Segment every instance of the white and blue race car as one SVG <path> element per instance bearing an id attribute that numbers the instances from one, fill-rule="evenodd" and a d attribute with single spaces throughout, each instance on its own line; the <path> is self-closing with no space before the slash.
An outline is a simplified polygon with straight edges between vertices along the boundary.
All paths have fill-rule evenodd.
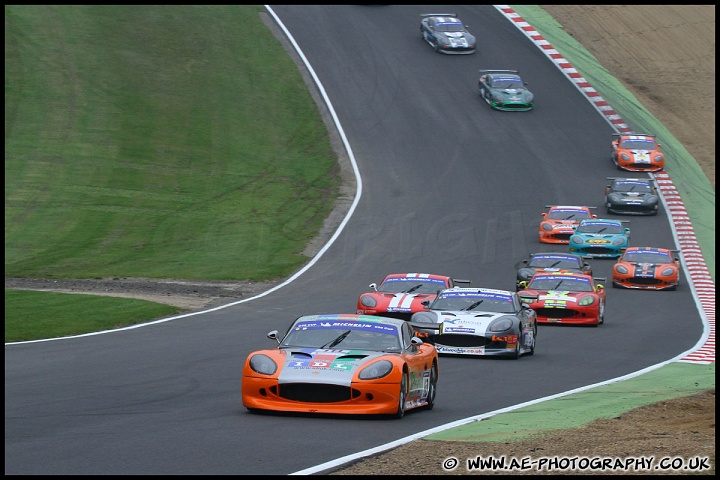
<path id="1" fill-rule="evenodd" d="M 445 54 L 473 54 L 476 50 L 476 38 L 467 31 L 467 27 L 458 19 L 456 14 L 452 13 L 430 13 L 426 14 L 421 14 L 422 19 L 420 25 L 421 38 L 431 46 L 437 52 Z"/>
<path id="2" fill-rule="evenodd" d="M 535 312 L 513 292 L 493 289 L 457 287 L 441 291 L 433 302 L 426 302 L 424 311 L 415 313 L 410 320 L 418 336 L 433 344 L 439 354 L 508 357 L 516 360 L 522 355 L 534 355 L 537 333 L 537 320 Z M 432 324 L 436 328 L 422 329 L 421 324 Z"/>

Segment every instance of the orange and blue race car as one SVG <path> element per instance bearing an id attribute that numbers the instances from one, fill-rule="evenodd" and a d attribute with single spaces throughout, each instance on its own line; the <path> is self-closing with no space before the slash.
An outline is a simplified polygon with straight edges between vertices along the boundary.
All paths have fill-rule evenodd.
<path id="1" fill-rule="evenodd" d="M 541 213 L 542 219 L 539 225 L 539 240 L 541 243 L 562 244 L 568 244 L 570 237 L 574 232 L 580 221 L 586 219 L 597 218 L 597 216 L 590 211 L 598 207 L 576 206 L 552 205 L 545 205 L 550 210 Z"/>
<path id="2" fill-rule="evenodd" d="M 357 301 L 356 314 L 378 315 L 406 320 L 410 320 L 411 315 L 424 309 L 422 302 L 434 300 L 438 293 L 442 290 L 462 284 L 469 285 L 471 280 L 461 280 L 445 275 L 422 273 L 398 273 L 387 275 L 379 286 L 374 282 L 369 285 L 372 291 L 361 294 Z"/>
<path id="3" fill-rule="evenodd" d="M 277 342 L 276 347 L 252 352 L 247 357 L 244 364 L 241 383 L 242 405 L 251 412 L 264 411 L 328 414 L 354 414 L 385 415 L 400 419 L 407 410 L 422 408 L 431 411 L 435 402 L 438 377 L 438 354 L 435 347 L 419 338 L 410 322 L 397 319 L 351 314 L 324 314 L 297 317 L 282 337 L 276 329 L 266 335 Z"/>
<path id="4" fill-rule="evenodd" d="M 605 281 L 605 278 L 598 278 L 578 273 L 561 272 L 557 273 L 536 273 L 529 282 L 523 282 L 523 290 L 518 292 L 518 296 L 526 302 L 537 314 L 537 323 L 542 324 L 563 324 L 597 326 L 604 323 L 606 296 L 605 287 L 601 284 L 596 282 Z"/>
<path id="5" fill-rule="evenodd" d="M 665 162 L 664 153 L 660 150 L 661 144 L 656 142 L 655 135 L 649 134 L 641 134 L 630 133 L 626 134 L 613 134 L 611 159 L 618 169 L 622 170 L 640 172 L 656 172 L 664 169 Z"/>
<path id="6" fill-rule="evenodd" d="M 613 267 L 612 276 L 612 287 L 619 288 L 653 290 L 675 290 L 679 284 L 680 262 L 677 256 L 678 251 L 669 249 L 649 247 L 629 247 Z"/>

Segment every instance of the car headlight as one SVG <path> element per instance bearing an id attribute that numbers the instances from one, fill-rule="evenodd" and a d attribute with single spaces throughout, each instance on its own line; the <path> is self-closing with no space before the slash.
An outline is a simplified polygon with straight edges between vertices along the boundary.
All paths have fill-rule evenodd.
<path id="1" fill-rule="evenodd" d="M 676 271 L 674 267 L 669 267 L 667 268 L 662 270 L 661 275 L 664 276 L 670 276 L 674 275 Z"/>
<path id="2" fill-rule="evenodd" d="M 526 96 L 526 100 L 529 104 L 530 103 L 534 100 L 534 95 L 532 94 L 527 94 Z"/>
<path id="3" fill-rule="evenodd" d="M 497 94 L 497 93 L 493 95 L 493 96 L 496 102 L 504 102 L 504 98 L 501 94 Z"/>
<path id="4" fill-rule="evenodd" d="M 619 194 L 615 193 L 611 193 L 608 198 L 613 202 L 617 203 L 621 201 L 622 200 L 622 196 Z"/>
<path id="5" fill-rule="evenodd" d="M 656 163 L 660 163 L 664 160 L 664 156 L 662 155 L 656 155 L 653 159 Z"/>
<path id="6" fill-rule="evenodd" d="M 585 296 L 578 301 L 578 305 L 581 306 L 587 306 L 592 305 L 595 301 L 595 297 L 590 295 L 586 296 Z"/>
<path id="7" fill-rule="evenodd" d="M 449 43 L 449 39 L 446 37 L 442 35 L 439 35 L 436 37 L 439 44 L 448 45 Z"/>
<path id="8" fill-rule="evenodd" d="M 612 243 L 613 245 L 618 246 L 622 245 L 626 243 L 626 239 L 622 237 L 617 237 L 619 238 L 614 239 Z"/>
<path id="9" fill-rule="evenodd" d="M 654 196 L 649 196 L 649 197 L 645 199 L 645 203 L 651 205 L 653 205 L 657 204 L 659 200 L 658 197 Z"/>
<path id="10" fill-rule="evenodd" d="M 423 312 L 419 312 L 414 314 L 413 313 L 411 320 L 413 322 L 424 323 L 428 323 L 432 324 L 436 323 L 433 317 L 433 316 Z"/>
<path id="11" fill-rule="evenodd" d="M 631 157 L 627 154 L 623 153 L 622 155 L 621 153 L 621 158 L 626 161 L 630 161 L 631 159 Z"/>
<path id="12" fill-rule="evenodd" d="M 486 331 L 495 332 L 503 332 L 511 329 L 513 324 L 512 320 L 506 317 L 502 317 L 493 321 L 488 327 Z"/>
<path id="13" fill-rule="evenodd" d="M 370 380 L 385 377 L 392 371 L 393 365 L 390 361 L 386 360 L 380 360 L 362 369 L 359 373 L 358 377 L 363 380 Z"/>
<path id="14" fill-rule="evenodd" d="M 547 223 L 542 223 L 541 225 L 541 229 L 546 231 L 550 231 L 554 228 L 553 227 L 551 224 Z"/>
<path id="15" fill-rule="evenodd" d="M 372 308 L 376 307 L 377 303 L 376 299 L 374 297 L 367 295 L 369 296 L 362 296 L 360 301 L 361 305 L 362 305 L 366 307 Z"/>
<path id="16" fill-rule="evenodd" d="M 615 268 L 616 272 L 617 272 L 621 274 L 628 274 L 629 272 L 629 270 L 623 265 L 616 265 Z"/>
<path id="17" fill-rule="evenodd" d="M 260 374 L 267 375 L 273 375 L 277 370 L 277 365 L 271 358 L 266 355 L 262 354 L 255 354 L 250 360 L 249 364 L 251 369 L 256 372 Z"/>
<path id="18" fill-rule="evenodd" d="M 578 244 L 582 244 L 583 242 L 583 238 L 579 236 L 571 236 L 571 240 L 570 238 L 571 243 Z"/>

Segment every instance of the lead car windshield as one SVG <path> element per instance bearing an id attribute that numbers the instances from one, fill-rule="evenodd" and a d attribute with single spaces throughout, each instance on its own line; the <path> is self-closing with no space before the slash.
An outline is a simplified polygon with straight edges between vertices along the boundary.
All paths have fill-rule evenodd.
<path id="1" fill-rule="evenodd" d="M 591 216 L 584 210 L 564 210 L 554 209 L 548 213 L 548 218 L 555 220 L 578 220 L 587 219 Z"/>
<path id="2" fill-rule="evenodd" d="M 578 227 L 576 231 L 579 233 L 598 234 L 619 234 L 623 233 L 623 228 L 619 226 L 615 225 L 605 224 L 586 224 Z"/>
<path id="3" fill-rule="evenodd" d="M 440 23 L 436 25 L 436 30 L 439 32 L 463 32 L 464 28 L 462 24 L 458 23 Z"/>
<path id="4" fill-rule="evenodd" d="M 447 288 L 446 282 L 439 279 L 411 278 L 402 277 L 398 278 L 387 278 L 378 288 L 378 292 L 395 293 L 430 293 L 435 294 L 440 290 Z"/>
<path id="5" fill-rule="evenodd" d="M 327 326 L 316 323 L 305 325 L 296 325 L 286 336 L 280 345 L 281 348 L 293 347 L 300 348 L 358 350 L 397 352 L 401 350 L 399 333 L 396 328 L 379 325 L 348 326 L 347 324 Z"/>
<path id="6" fill-rule="evenodd" d="M 430 307 L 433 310 L 458 311 L 477 311 L 501 313 L 514 313 L 516 308 L 511 297 L 507 296 L 503 297 L 499 296 L 479 296 L 463 294 L 452 294 L 448 295 L 442 295 L 433 302 Z"/>
<path id="7" fill-rule="evenodd" d="M 656 143 L 652 140 L 644 140 L 631 139 L 622 141 L 622 148 L 634 150 L 654 150 L 657 148 Z"/>

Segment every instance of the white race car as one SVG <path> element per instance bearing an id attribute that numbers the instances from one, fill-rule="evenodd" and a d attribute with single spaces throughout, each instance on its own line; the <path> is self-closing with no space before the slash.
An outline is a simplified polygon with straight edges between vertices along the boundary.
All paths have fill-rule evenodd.
<path id="1" fill-rule="evenodd" d="M 496 289 L 455 287 L 441 291 L 433 302 L 425 302 L 425 310 L 414 314 L 411 319 L 411 323 L 416 330 L 417 335 L 424 340 L 434 344 L 439 354 L 494 356 L 508 357 L 516 359 L 525 354 L 532 355 L 535 349 L 537 333 L 537 320 L 535 312 L 514 292 Z M 421 324 L 433 324 L 436 328 L 422 329 Z"/>

